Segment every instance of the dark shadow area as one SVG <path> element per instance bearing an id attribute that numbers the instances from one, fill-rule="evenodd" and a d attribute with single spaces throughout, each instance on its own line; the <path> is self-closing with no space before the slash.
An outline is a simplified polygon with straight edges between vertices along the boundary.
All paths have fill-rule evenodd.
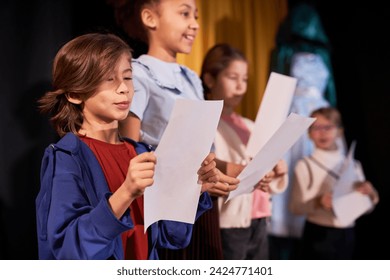
<path id="1" fill-rule="evenodd" d="M 49 123 L 48 117 L 40 114 L 37 107 L 37 99 L 51 88 L 51 65 L 55 54 L 62 45 L 71 38 L 82 33 L 96 31 L 109 31 L 113 24 L 111 10 L 106 6 L 104 1 L 35 0 L 27 1 L 17 0 L 13 1 L 2 1 L 0 8 L 0 35 L 2 39 L 0 46 L 1 59 L 0 64 L 0 94 L 2 98 L 0 109 L 2 116 L 0 123 L 0 183 L 0 259 L 22 260 L 37 259 L 38 255 L 37 246 L 35 214 L 35 199 L 39 189 L 40 164 L 45 148 L 51 143 L 57 141 L 57 136 Z"/>
<path id="2" fill-rule="evenodd" d="M 41 82 L 24 92 L 18 95 L 20 98 L 13 110 L 14 114 L 13 117 L 19 123 L 25 134 L 23 139 L 28 139 L 28 147 L 25 147 L 24 152 L 15 160 L 10 168 L 10 182 L 11 196 L 15 203 L 5 208 L 5 212 L 10 214 L 5 216 L 5 223 L 7 224 L 6 235 L 8 241 L 6 251 L 9 259 L 18 259 L 22 256 L 23 259 L 37 259 L 36 225 L 35 222 L 35 198 L 39 190 L 39 185 L 40 163 L 45 147 L 50 143 L 58 140 L 55 132 L 51 127 L 46 117 L 40 115 L 37 108 L 37 100 L 42 94 L 50 89 L 50 82 Z M 21 230 L 16 230 L 21 224 L 24 226 Z"/>
<path id="3" fill-rule="evenodd" d="M 390 23 L 390 18 L 383 4 L 359 2 L 352 2 L 347 5 L 342 5 L 336 1 L 309 1 L 289 0 L 291 6 L 301 2 L 310 3 L 316 7 L 321 16 L 325 30 L 329 37 L 332 47 L 332 62 L 337 93 L 337 106 L 342 113 L 347 143 L 350 144 L 353 140 L 357 141 L 355 157 L 362 163 L 367 180 L 371 181 L 380 194 L 380 201 L 376 208 L 373 212 L 363 216 L 357 220 L 357 243 L 355 259 L 390 259 L 387 253 L 390 249 L 390 243 L 387 239 L 390 234 L 388 227 L 383 227 L 384 219 L 389 211 L 389 192 L 390 178 L 386 174 L 389 165 L 388 161 L 390 157 L 390 129 L 388 113 L 390 106 L 390 96 L 388 92 L 388 78 L 390 74 L 390 55 L 384 42 L 384 30 Z"/>

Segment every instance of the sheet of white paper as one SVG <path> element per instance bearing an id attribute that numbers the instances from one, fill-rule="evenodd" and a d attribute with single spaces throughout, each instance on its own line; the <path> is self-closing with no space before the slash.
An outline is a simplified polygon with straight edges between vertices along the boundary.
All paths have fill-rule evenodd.
<path id="1" fill-rule="evenodd" d="M 296 86 L 297 80 L 296 78 L 291 77 L 273 72 L 271 72 L 255 121 L 254 129 L 253 129 L 247 145 L 247 153 L 251 158 L 258 153 L 258 152 L 286 119 L 288 115 Z"/>
<path id="2" fill-rule="evenodd" d="M 204 158 L 209 154 L 215 136 L 223 105 L 223 101 L 178 100 L 177 100 L 171 114 L 169 122 L 160 142 L 155 152 L 157 159 L 157 163 L 155 169 L 154 184 L 146 189 L 144 195 L 144 203 L 145 231 L 153 223 L 159 220 L 171 220 L 184 222 L 193 224 L 194 222 L 200 194 L 201 186 L 197 184 L 197 172 Z"/>
<path id="3" fill-rule="evenodd" d="M 237 189 L 231 192 L 230 193 L 227 201 L 241 194 L 252 192 L 254 187 L 267 172 L 269 172 L 299 138 L 302 134 L 307 132 L 308 127 L 315 121 L 315 118 L 310 118 L 291 113 L 285 121 L 266 143 L 262 148 L 242 171 L 239 175 L 240 182 Z"/>
<path id="4" fill-rule="evenodd" d="M 348 225 L 355 221 L 359 217 L 366 212 L 373 206 L 371 200 L 368 196 L 355 191 L 354 191 L 347 194 L 333 199 L 333 209 L 335 214 L 342 224 Z"/>
<path id="5" fill-rule="evenodd" d="M 333 197 L 339 197 L 349 193 L 353 191 L 353 185 L 357 180 L 358 179 L 355 171 L 354 158 L 354 154 L 356 143 L 357 142 L 353 142 L 351 145 L 346 158 L 341 169 L 340 175 L 333 189 Z"/>
<path id="6" fill-rule="evenodd" d="M 333 200 L 332 198 L 333 208 L 334 212 L 338 219 L 344 224 L 350 224 L 372 207 L 372 203 L 369 197 L 355 191 L 353 185 L 358 179 L 355 171 L 354 158 L 354 154 L 356 143 L 355 140 L 351 145 L 347 156 L 344 163 L 341 171 L 340 176 L 335 185 L 333 191 Z"/>

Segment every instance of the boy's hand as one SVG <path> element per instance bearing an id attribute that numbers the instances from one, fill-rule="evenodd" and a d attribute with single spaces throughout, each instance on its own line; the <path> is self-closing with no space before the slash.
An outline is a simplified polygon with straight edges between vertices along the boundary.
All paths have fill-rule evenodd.
<path id="1" fill-rule="evenodd" d="M 320 198 L 319 202 L 322 207 L 326 210 L 331 210 L 332 208 L 332 193 L 330 192 L 326 192 L 328 193 L 323 194 Z"/>

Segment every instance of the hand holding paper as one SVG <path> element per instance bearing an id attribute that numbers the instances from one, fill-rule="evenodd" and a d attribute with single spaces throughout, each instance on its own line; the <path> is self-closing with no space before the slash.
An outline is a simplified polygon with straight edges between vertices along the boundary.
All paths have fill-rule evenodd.
<path id="1" fill-rule="evenodd" d="M 159 220 L 171 220 L 189 223 L 194 223 L 201 187 L 197 184 L 198 180 L 198 176 L 197 172 L 202 162 L 209 153 L 214 139 L 222 108 L 223 102 L 217 101 L 183 100 L 179 99 L 176 102 L 167 127 L 155 152 L 157 159 L 153 186 L 146 189 L 144 197 L 145 230 L 153 223 Z"/>
<path id="2" fill-rule="evenodd" d="M 277 131 L 272 136 L 259 152 L 255 156 L 252 160 L 239 175 L 240 182 L 238 188 L 230 193 L 227 201 L 241 194 L 253 192 L 253 188 L 268 171 L 272 170 L 277 163 L 298 139 L 302 134 L 306 132 L 309 126 L 314 122 L 315 118 L 308 118 L 292 113 Z"/>
<path id="3" fill-rule="evenodd" d="M 371 200 L 368 195 L 363 194 L 354 190 L 354 185 L 359 179 L 356 174 L 354 162 L 354 153 L 356 144 L 357 143 L 353 142 L 344 163 L 339 179 L 334 187 L 333 198 L 333 210 L 338 219 L 344 224 L 350 224 L 354 222 L 357 218 L 369 210 L 373 205 Z"/>

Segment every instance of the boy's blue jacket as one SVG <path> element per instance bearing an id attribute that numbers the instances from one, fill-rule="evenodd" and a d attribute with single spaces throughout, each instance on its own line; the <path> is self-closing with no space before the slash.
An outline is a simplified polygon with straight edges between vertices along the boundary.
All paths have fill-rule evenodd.
<path id="1" fill-rule="evenodd" d="M 72 133 L 67 133 L 57 144 L 53 144 L 46 148 L 42 162 L 40 178 L 41 182 L 41 188 L 36 200 L 36 207 L 39 259 L 124 259 L 124 252 L 121 239 L 121 233 L 132 228 L 133 224 L 129 210 L 118 220 L 111 211 L 107 201 L 111 194 L 108 187 L 104 174 L 95 156 L 88 146 Z M 170 221 L 159 221 L 148 227 L 149 249 L 149 259 L 158 259 L 157 248 L 166 248 L 175 249 L 187 247 L 191 239 L 193 224 Z M 212 206 L 210 197 L 207 193 L 203 193 L 200 198 L 196 218 Z M 138 154 L 150 150 L 148 145 L 125 138 L 125 140 L 133 144 Z"/>

